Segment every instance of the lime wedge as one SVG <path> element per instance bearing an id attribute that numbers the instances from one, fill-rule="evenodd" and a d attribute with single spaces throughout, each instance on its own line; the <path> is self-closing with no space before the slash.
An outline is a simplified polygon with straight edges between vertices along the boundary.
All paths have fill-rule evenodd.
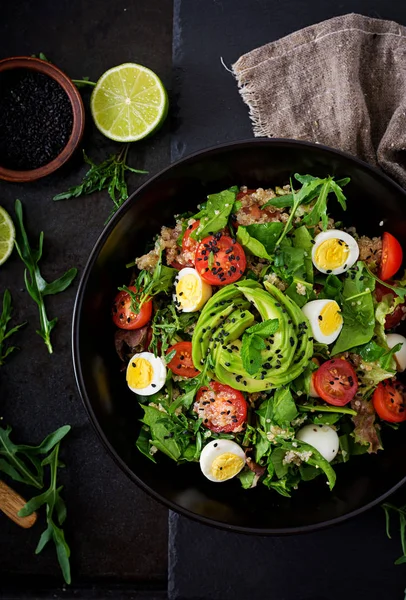
<path id="1" fill-rule="evenodd" d="M 91 98 L 91 112 L 96 125 L 101 132 L 108 138 L 122 142 L 131 142 L 139 140 L 149 135 L 161 125 L 167 116 L 168 108 L 168 97 L 165 89 L 161 81 L 155 73 L 146 67 L 133 63 L 125 63 L 107 71 L 102 75 L 93 91 Z"/>
<path id="2" fill-rule="evenodd" d="M 4 208 L 0 206 L 0 266 L 4 263 L 10 255 L 13 249 L 15 237 L 15 230 L 13 222 L 11 218 Z"/>

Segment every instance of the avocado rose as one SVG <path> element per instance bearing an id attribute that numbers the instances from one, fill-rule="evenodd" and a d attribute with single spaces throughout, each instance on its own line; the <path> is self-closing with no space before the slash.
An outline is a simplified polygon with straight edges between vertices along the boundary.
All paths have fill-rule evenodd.
<path id="1" fill-rule="evenodd" d="M 304 371 L 313 353 L 313 344 L 309 322 L 297 305 L 272 284 L 264 281 L 264 287 L 254 280 L 244 280 L 223 288 L 210 299 L 203 309 L 195 328 L 192 341 L 192 356 L 195 367 L 200 370 L 207 357 L 211 358 L 212 376 L 220 382 L 234 388 L 252 393 L 277 388 L 292 381 Z M 244 332 L 255 324 L 275 319 L 279 320 L 276 331 L 264 339 L 260 353 L 260 365 L 257 372 L 250 375 L 244 366 L 241 349 Z"/>

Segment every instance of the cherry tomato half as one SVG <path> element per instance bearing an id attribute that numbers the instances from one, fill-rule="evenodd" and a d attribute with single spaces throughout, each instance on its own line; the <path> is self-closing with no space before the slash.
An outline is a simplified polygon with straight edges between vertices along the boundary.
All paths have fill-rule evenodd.
<path id="1" fill-rule="evenodd" d="M 202 278 L 212 285 L 220 286 L 229 284 L 234 282 L 241 278 L 244 273 L 246 266 L 246 258 L 245 253 L 241 245 L 230 237 L 225 235 L 217 234 L 204 238 L 200 243 L 196 252 L 196 268 Z M 212 265 L 209 266 L 210 257 L 212 257 Z"/>
<path id="2" fill-rule="evenodd" d="M 314 374 L 313 381 L 315 389 L 320 398 L 329 404 L 336 406 L 343 406 L 349 403 L 355 395 L 358 389 L 358 380 L 354 369 L 350 363 L 342 359 L 332 359 L 322 364 Z"/>
<path id="3" fill-rule="evenodd" d="M 381 419 L 393 423 L 402 422 L 406 420 L 405 396 L 403 386 L 397 382 L 388 383 L 385 381 L 379 383 L 372 397 L 372 402 L 375 410 Z"/>
<path id="4" fill-rule="evenodd" d="M 393 313 L 387 315 L 385 321 L 385 329 L 391 329 L 398 325 L 401 321 L 405 314 L 404 310 L 406 306 L 406 304 L 402 303 L 396 307 Z M 377 282 L 375 288 L 375 296 L 378 302 L 380 302 L 384 296 L 390 294 L 394 300 L 398 295 L 394 291 L 388 288 Z"/>
<path id="5" fill-rule="evenodd" d="M 241 425 L 247 420 L 247 403 L 242 393 L 228 386 L 212 380 L 208 387 L 203 387 L 199 389 L 194 407 L 195 412 L 203 419 L 203 425 L 215 433 L 229 433 L 241 428 Z"/>
<path id="6" fill-rule="evenodd" d="M 171 370 L 175 374 L 190 378 L 197 376 L 199 372 L 194 366 L 192 359 L 192 343 L 188 341 L 182 341 L 170 347 L 165 354 L 168 354 L 175 350 L 176 354 L 172 360 L 167 365 Z"/>
<path id="7" fill-rule="evenodd" d="M 403 253 L 401 245 L 395 237 L 388 232 L 384 232 L 383 237 L 382 257 L 379 272 L 379 278 L 385 281 L 392 277 L 399 269 L 403 260 Z"/>
<path id="8" fill-rule="evenodd" d="M 137 314 L 131 310 L 131 297 L 126 291 L 120 291 L 114 300 L 112 312 L 113 321 L 116 326 L 122 329 L 132 330 L 141 328 L 150 321 L 152 314 L 152 300 L 149 300 L 143 304 L 139 313 Z M 130 286 L 129 289 L 135 292 L 137 291 L 134 286 Z"/>

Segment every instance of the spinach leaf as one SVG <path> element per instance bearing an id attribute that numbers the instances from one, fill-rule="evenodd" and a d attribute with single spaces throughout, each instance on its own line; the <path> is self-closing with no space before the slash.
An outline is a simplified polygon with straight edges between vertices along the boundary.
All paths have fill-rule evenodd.
<path id="1" fill-rule="evenodd" d="M 53 540 L 56 548 L 58 560 L 66 583 L 71 584 L 70 565 L 70 549 L 66 541 L 62 526 L 66 519 L 66 506 L 60 494 L 63 488 L 62 486 L 57 487 L 57 468 L 62 466 L 58 459 L 60 442 L 58 442 L 49 456 L 42 461 L 41 466 L 49 465 L 51 473 L 50 478 L 50 485 L 47 491 L 31 499 L 19 512 L 19 516 L 24 517 L 29 516 L 42 506 L 46 504 L 46 512 L 47 528 L 42 534 L 36 550 L 36 554 L 40 553 L 49 541 Z"/>
<path id="2" fill-rule="evenodd" d="M 332 355 L 337 354 L 369 342 L 374 334 L 375 318 L 372 291 L 375 286 L 374 280 L 368 275 L 364 268 L 364 264 L 360 260 L 356 266 L 348 271 L 341 297 L 342 314 L 344 323 L 343 328 L 332 350 Z"/>
<path id="3" fill-rule="evenodd" d="M 233 209 L 234 203 L 239 189 L 235 186 L 231 188 L 215 194 L 209 195 L 205 208 L 199 212 L 200 223 L 199 227 L 191 233 L 191 239 L 200 240 L 221 230 L 227 225 L 228 219 Z"/>
<path id="4" fill-rule="evenodd" d="M 73 268 L 67 271 L 60 277 L 52 282 L 48 283 L 44 280 L 40 272 L 39 263 L 42 253 L 44 235 L 41 231 L 39 238 L 39 246 L 37 250 L 33 250 L 30 245 L 23 221 L 23 213 L 21 201 L 17 199 L 15 202 L 15 210 L 17 219 L 16 228 L 16 236 L 15 245 L 18 253 L 26 268 L 24 273 L 25 285 L 31 297 L 36 303 L 39 309 L 40 327 L 36 332 L 44 341 L 49 352 L 53 352 L 50 336 L 52 331 L 56 324 L 58 319 L 54 318 L 50 322 L 47 316 L 44 299 L 45 295 L 53 295 L 64 291 L 73 281 L 77 273 L 77 269 Z"/>
<path id="5" fill-rule="evenodd" d="M 278 447 L 273 450 L 270 456 L 270 461 L 272 462 L 275 472 L 276 476 L 281 480 L 288 472 L 289 466 L 283 462 L 286 454 L 286 449 L 282 448 L 283 447 Z"/>
<path id="6" fill-rule="evenodd" d="M 261 223 L 257 224 L 253 224 L 246 226 L 246 230 L 251 238 L 255 238 L 257 240 L 263 245 L 265 249 L 268 254 L 272 254 L 275 249 L 276 243 L 283 229 L 283 223 L 277 221 L 275 222 Z"/>
<path id="7" fill-rule="evenodd" d="M 151 453 L 150 435 L 148 431 L 143 426 L 140 431 L 140 432 L 136 441 L 136 446 L 139 451 L 153 462 L 156 463 L 156 461 L 154 457 Z"/>
<path id="8" fill-rule="evenodd" d="M 332 299 L 338 301 L 343 288 L 343 283 L 339 277 L 330 273 L 326 278 L 320 276 L 316 279 L 316 283 L 322 284 L 323 288 L 317 297 L 320 299 Z"/>
<path id="9" fill-rule="evenodd" d="M 293 241 L 293 246 L 303 250 L 303 259 L 305 279 L 308 283 L 313 283 L 314 273 L 313 275 L 312 252 L 312 238 L 308 230 L 305 226 L 301 226 L 296 228 L 294 232 L 292 237 Z"/>
<path id="10" fill-rule="evenodd" d="M 379 360 L 387 351 L 386 349 L 379 345 L 373 340 L 364 345 L 353 348 L 353 352 L 359 355 L 363 360 L 367 362 L 371 362 Z"/>
<path id="11" fill-rule="evenodd" d="M 208 358 L 200 374 L 180 384 L 183 388 L 183 394 L 179 395 L 169 406 L 169 411 L 172 415 L 178 408 L 182 406 L 188 409 L 190 408 L 200 387 L 208 385 L 210 381 L 209 371 L 213 368 L 210 359 Z"/>
<path id="12" fill-rule="evenodd" d="M 285 388 L 281 387 L 275 391 L 273 399 L 273 420 L 281 427 L 289 425 L 292 420 L 295 419 L 298 413 L 293 397 L 289 388 Z"/>
<path id="13" fill-rule="evenodd" d="M 12 346 L 4 347 L 6 340 L 26 324 L 25 322 L 7 330 L 7 325 L 11 319 L 12 311 L 12 300 L 10 292 L 7 288 L 3 295 L 3 301 L 2 312 L 0 315 L 0 366 L 2 366 L 9 355 L 14 351 L 18 349 L 16 346 Z"/>
<path id="14" fill-rule="evenodd" d="M 271 258 L 266 249 L 264 245 L 258 240 L 250 235 L 246 227 L 239 226 L 236 234 L 236 239 L 247 252 L 253 255 L 263 259 L 270 260 Z"/>
<path id="15" fill-rule="evenodd" d="M 271 446 L 270 442 L 266 436 L 265 432 L 258 428 L 257 431 L 258 435 L 256 436 L 255 451 L 255 462 L 259 463 L 263 457 L 267 454 Z"/>
<path id="16" fill-rule="evenodd" d="M 237 477 L 240 481 L 244 489 L 248 489 L 252 488 L 254 483 L 255 477 L 255 473 L 249 469 L 243 469 L 237 476 Z"/>
<path id="17" fill-rule="evenodd" d="M 306 464 L 302 464 L 299 468 L 300 475 L 302 480 L 305 481 L 310 481 L 314 479 L 322 473 L 321 469 L 311 465 Z"/>

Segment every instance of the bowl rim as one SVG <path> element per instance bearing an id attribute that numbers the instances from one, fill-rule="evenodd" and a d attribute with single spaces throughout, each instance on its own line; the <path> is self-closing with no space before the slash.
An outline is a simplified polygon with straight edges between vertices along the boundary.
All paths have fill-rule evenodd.
<path id="1" fill-rule="evenodd" d="M 72 81 L 62 70 L 51 63 L 35 57 L 23 56 L 18 56 L 14 57 L 10 57 L 0 60 L 0 73 L 3 72 L 16 69 L 27 69 L 36 71 L 44 74 L 50 77 L 60 85 L 67 95 L 70 101 L 72 108 L 73 121 L 71 134 L 66 144 L 58 155 L 51 161 L 36 169 L 24 170 L 15 170 L 6 168 L 0 165 L 0 180 L 5 180 L 11 182 L 27 182 L 37 180 L 52 173 L 68 161 L 79 145 L 83 136 L 85 120 L 85 112 L 83 102 L 78 89 Z"/>
<path id="2" fill-rule="evenodd" d="M 136 199 L 149 185 L 176 166 L 192 161 L 197 157 L 209 155 L 219 150 L 223 150 L 261 145 L 272 145 L 295 146 L 319 148 L 335 156 L 343 157 L 352 161 L 383 179 L 388 185 L 393 186 L 406 196 L 406 192 L 399 184 L 377 168 L 346 152 L 317 143 L 287 138 L 253 138 L 218 144 L 192 153 L 172 163 L 150 178 L 132 193 L 103 229 L 93 247 L 80 279 L 74 305 L 72 323 L 72 357 L 75 378 L 79 393 L 91 423 L 104 446 L 115 462 L 129 478 L 133 482 L 150 496 L 171 510 L 202 524 L 222 530 L 249 535 L 279 536 L 314 532 L 344 522 L 372 508 L 386 499 L 402 486 L 406 481 L 406 476 L 386 492 L 374 500 L 363 506 L 338 517 L 310 525 L 286 527 L 278 529 L 272 528 L 245 527 L 225 523 L 201 516 L 163 497 L 137 476 L 119 455 L 108 440 L 94 412 L 85 387 L 80 359 L 79 336 L 79 323 L 84 294 L 91 270 L 101 249 L 111 232 Z"/>

